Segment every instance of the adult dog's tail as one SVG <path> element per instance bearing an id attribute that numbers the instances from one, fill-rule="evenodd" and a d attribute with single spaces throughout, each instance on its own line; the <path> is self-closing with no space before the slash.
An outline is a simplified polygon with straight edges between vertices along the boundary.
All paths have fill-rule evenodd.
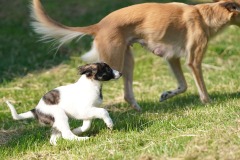
<path id="1" fill-rule="evenodd" d="M 19 114 L 16 112 L 15 108 L 10 102 L 6 101 L 7 104 L 11 112 L 12 116 L 14 120 L 20 120 L 24 119 L 35 118 L 34 113 L 33 114 L 34 110 Z"/>
<path id="2" fill-rule="evenodd" d="M 76 38 L 80 38 L 85 35 L 90 35 L 95 36 L 97 31 L 98 31 L 98 26 L 97 24 L 89 26 L 83 27 L 69 27 L 61 24 L 55 21 L 48 16 L 45 12 L 41 4 L 40 0 L 33 0 L 31 7 L 31 16 L 34 20 L 31 24 L 37 34 L 43 35 L 42 36 L 41 40 L 48 41 L 52 41 L 56 40 L 59 44 L 59 46 L 72 40 Z"/>

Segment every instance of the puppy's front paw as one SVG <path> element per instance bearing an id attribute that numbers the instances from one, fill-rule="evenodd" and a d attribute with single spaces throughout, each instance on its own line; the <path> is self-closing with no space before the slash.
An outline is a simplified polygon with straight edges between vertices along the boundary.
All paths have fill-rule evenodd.
<path id="1" fill-rule="evenodd" d="M 84 141 L 90 138 L 91 137 L 76 137 L 75 140 L 80 141 Z"/>
<path id="2" fill-rule="evenodd" d="M 112 124 L 114 123 L 111 123 L 106 126 L 111 130 L 112 130 L 114 125 Z"/>
<path id="3" fill-rule="evenodd" d="M 58 145 L 57 144 L 57 141 L 59 137 L 57 136 L 51 136 L 50 140 L 50 144 L 54 146 Z"/>
<path id="4" fill-rule="evenodd" d="M 110 118 L 109 117 L 107 121 L 105 121 L 105 122 L 108 128 L 112 130 L 114 125 L 112 119 Z"/>
<path id="5" fill-rule="evenodd" d="M 50 139 L 50 144 L 54 146 L 58 145 L 57 144 L 56 142 L 58 141 L 55 139 Z"/>

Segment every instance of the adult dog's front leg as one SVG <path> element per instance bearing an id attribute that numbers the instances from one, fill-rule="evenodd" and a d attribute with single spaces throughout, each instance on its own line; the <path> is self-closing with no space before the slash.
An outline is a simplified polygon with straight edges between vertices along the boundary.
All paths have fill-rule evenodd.
<path id="1" fill-rule="evenodd" d="M 206 87 L 204 81 L 202 73 L 201 62 L 195 61 L 193 63 L 189 63 L 188 65 L 190 68 L 192 72 L 194 80 L 198 90 L 200 98 L 202 102 L 202 103 L 206 103 L 210 102 L 210 99 L 208 95 Z"/>
<path id="2" fill-rule="evenodd" d="M 174 90 L 163 92 L 161 96 L 160 97 L 160 102 L 161 102 L 167 99 L 184 92 L 187 90 L 187 86 L 185 78 L 182 71 L 180 60 L 179 58 L 175 58 L 167 60 L 168 63 L 174 75 L 177 80 L 178 84 L 178 88 Z"/>
<path id="3" fill-rule="evenodd" d="M 191 71 L 193 75 L 194 80 L 198 90 L 200 98 L 202 102 L 202 103 L 206 103 L 210 102 L 210 99 L 208 95 L 206 87 L 204 81 L 202 72 L 202 68 L 201 66 L 203 57 L 206 47 L 205 43 L 201 43 L 203 44 L 199 46 L 199 47 L 192 51 L 194 51 L 193 54 L 189 54 L 188 57 L 188 65 L 191 70 Z"/>

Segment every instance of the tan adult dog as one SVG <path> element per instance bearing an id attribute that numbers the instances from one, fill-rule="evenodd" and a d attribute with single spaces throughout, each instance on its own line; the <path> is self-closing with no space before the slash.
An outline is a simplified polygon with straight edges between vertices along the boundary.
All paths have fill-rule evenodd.
<path id="1" fill-rule="evenodd" d="M 35 31 L 42 35 L 43 40 L 55 39 L 59 41 L 60 45 L 67 42 L 85 35 L 90 35 L 94 37 L 92 49 L 86 54 L 82 58 L 87 61 L 102 61 L 108 64 L 115 69 L 123 73 L 124 79 L 124 98 L 134 109 L 141 110 L 135 99 L 132 88 L 134 61 L 130 46 L 134 43 L 139 43 L 144 46 L 156 55 L 165 58 L 169 64 L 178 82 L 178 89 L 165 92 L 161 95 L 160 101 L 162 101 L 186 91 L 187 85 L 181 68 L 180 57 L 185 56 L 188 65 L 192 73 L 202 102 L 206 103 L 210 101 L 205 85 L 202 73 L 201 64 L 209 39 L 231 24 L 240 26 L 240 0 L 230 0 L 220 1 L 213 3 L 209 3 L 194 5 L 189 5 L 181 3 L 149 3 L 139 4 L 120 9 L 109 14 L 98 23 L 84 27 L 68 27 L 58 23 L 53 20 L 46 15 L 39 0 L 33 0 L 32 11 L 32 16 L 35 21 L 31 23 Z"/>

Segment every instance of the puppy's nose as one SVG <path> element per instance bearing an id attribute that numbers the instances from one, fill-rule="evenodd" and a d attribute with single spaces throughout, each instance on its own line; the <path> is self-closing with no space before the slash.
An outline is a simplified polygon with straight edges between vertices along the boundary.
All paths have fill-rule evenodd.
<path id="1" fill-rule="evenodd" d="M 113 70 L 114 78 L 117 79 L 121 77 L 122 75 L 123 74 L 116 70 Z"/>

